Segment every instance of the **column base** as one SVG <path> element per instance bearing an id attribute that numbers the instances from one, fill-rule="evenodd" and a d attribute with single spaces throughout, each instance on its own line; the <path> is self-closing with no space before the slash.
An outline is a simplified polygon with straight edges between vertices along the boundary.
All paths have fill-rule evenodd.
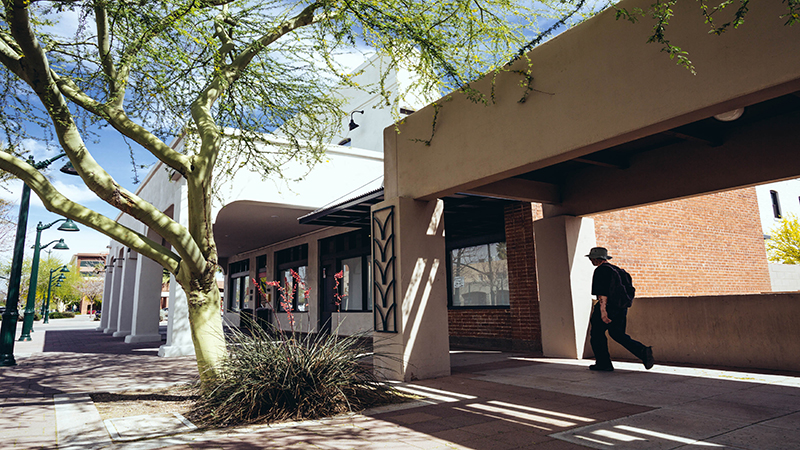
<path id="1" fill-rule="evenodd" d="M 116 330 L 117 329 L 109 328 L 105 328 L 103 331 L 104 334 L 111 334 L 115 332 Z"/>
<path id="2" fill-rule="evenodd" d="M 158 357 L 169 357 L 186 356 L 195 355 L 195 350 L 193 345 L 185 346 L 173 346 L 163 345 L 159 348 Z"/>
<path id="3" fill-rule="evenodd" d="M 132 332 L 129 330 L 125 331 L 117 331 L 112 334 L 112 337 L 127 337 Z"/>
<path id="4" fill-rule="evenodd" d="M 125 338 L 125 343 L 134 343 L 155 342 L 159 342 L 163 339 L 160 334 L 148 334 L 146 335 L 127 335 Z"/>

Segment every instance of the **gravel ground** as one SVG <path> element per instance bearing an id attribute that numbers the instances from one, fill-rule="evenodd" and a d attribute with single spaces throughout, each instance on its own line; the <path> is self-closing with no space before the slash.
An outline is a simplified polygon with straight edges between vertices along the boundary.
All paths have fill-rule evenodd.
<path id="1" fill-rule="evenodd" d="M 148 390 L 140 390 L 109 393 L 105 392 L 97 392 L 90 395 L 103 420 L 116 418 L 176 412 L 187 415 L 198 396 L 196 387 L 191 385 L 178 385 L 170 387 Z"/>

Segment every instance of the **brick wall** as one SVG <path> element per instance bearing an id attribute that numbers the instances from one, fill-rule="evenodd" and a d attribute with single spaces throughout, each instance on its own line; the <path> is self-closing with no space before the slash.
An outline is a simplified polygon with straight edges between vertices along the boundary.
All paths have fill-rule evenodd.
<path id="1" fill-rule="evenodd" d="M 771 290 L 769 274 L 756 196 L 755 187 L 736 190 L 604 214 L 594 215 L 597 244 L 608 248 L 614 263 L 626 268 L 632 275 L 639 297 L 759 293 Z"/>
<path id="2" fill-rule="evenodd" d="M 538 293 L 533 235 L 533 217 L 541 217 L 541 208 L 533 208 L 529 203 L 521 203 L 507 207 L 504 211 L 508 270 L 509 270 L 509 309 L 455 309 L 449 311 L 448 316 L 450 337 L 479 338 L 491 346 L 532 350 L 541 350 L 541 333 L 539 316 Z"/>
<path id="3" fill-rule="evenodd" d="M 638 297 L 744 294 L 771 291 L 770 280 L 754 187 L 592 216 L 595 221 L 597 244 L 608 248 L 614 263 L 624 267 L 632 274 Z M 542 217 L 541 205 L 520 204 L 505 209 L 505 221 L 509 271 L 510 308 L 502 310 L 478 309 L 450 310 L 448 314 L 451 341 L 489 347 L 522 348 L 532 349 L 541 348 L 541 335 L 532 223 Z"/>

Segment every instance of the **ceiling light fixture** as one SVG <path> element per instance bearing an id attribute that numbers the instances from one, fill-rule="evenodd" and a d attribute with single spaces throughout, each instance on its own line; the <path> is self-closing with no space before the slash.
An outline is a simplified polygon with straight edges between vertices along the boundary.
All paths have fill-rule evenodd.
<path id="1" fill-rule="evenodd" d="M 729 122 L 734 121 L 738 119 L 742 116 L 744 112 L 744 108 L 739 108 L 737 109 L 718 114 L 713 116 L 716 119 L 723 122 Z"/>

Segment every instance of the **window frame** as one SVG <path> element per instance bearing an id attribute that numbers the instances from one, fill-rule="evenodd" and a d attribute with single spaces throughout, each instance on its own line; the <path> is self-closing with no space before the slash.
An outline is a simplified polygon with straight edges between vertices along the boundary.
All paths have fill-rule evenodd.
<path id="1" fill-rule="evenodd" d="M 371 283 L 372 277 L 371 263 L 372 264 L 371 254 L 361 255 L 345 256 L 336 258 L 336 273 L 343 271 L 343 263 L 345 260 L 359 258 L 361 259 L 362 269 L 362 275 L 361 280 L 362 290 L 361 309 L 345 309 L 340 306 L 340 312 L 345 313 L 372 312 L 374 307 L 374 303 L 372 299 Z M 344 282 L 340 280 L 338 294 L 343 295 Z"/>
<path id="2" fill-rule="evenodd" d="M 453 301 L 453 293 L 452 255 L 452 251 L 463 248 L 503 243 L 506 244 L 505 233 L 498 233 L 489 235 L 477 236 L 446 243 L 446 267 L 447 289 L 447 299 L 448 309 L 457 310 L 478 310 L 482 309 L 495 310 L 505 310 L 510 309 L 510 305 L 455 305 Z M 506 264 L 508 264 L 508 259 L 506 258 Z M 509 293 L 509 304 L 510 302 L 510 291 Z"/>
<path id="3" fill-rule="evenodd" d="M 782 211 L 779 198 L 779 193 L 775 190 L 769 190 L 772 204 L 773 214 L 773 218 L 778 220 L 782 219 Z"/>
<path id="4" fill-rule="evenodd" d="M 308 244 L 306 243 L 284 249 L 275 252 L 275 262 L 274 279 L 279 282 L 284 289 L 288 292 L 286 281 L 283 275 L 286 271 L 293 270 L 299 274 L 304 271 L 303 283 L 308 290 L 307 279 L 309 273 L 308 258 Z M 304 295 L 301 288 L 297 288 L 294 293 L 292 300 L 292 313 L 308 313 L 310 308 L 310 299 L 306 299 L 305 310 L 298 310 L 298 301 L 301 295 Z M 282 306 L 280 290 L 276 295 L 274 308 L 276 312 L 283 313 L 287 312 Z M 302 272 L 300 268 L 306 268 Z"/>
<path id="5" fill-rule="evenodd" d="M 373 282 L 371 245 L 372 240 L 368 229 L 359 229 L 325 238 L 319 241 L 319 252 L 320 268 L 331 263 L 334 269 L 334 274 L 343 271 L 343 262 L 348 259 L 361 258 L 362 270 L 362 278 L 361 282 L 362 296 L 360 309 L 343 309 L 340 304 L 339 312 L 345 313 L 366 313 L 373 312 L 374 306 L 372 286 Z M 340 279 L 337 293 L 342 295 L 344 284 Z M 324 276 L 320 275 L 320 289 L 325 289 Z"/>
<path id="6" fill-rule="evenodd" d="M 240 312 L 244 309 L 245 298 L 247 297 L 249 278 L 249 259 L 246 259 L 229 264 L 228 289 L 230 295 L 226 295 L 227 299 L 227 310 L 231 312 Z M 238 289 L 234 289 L 235 283 L 239 283 Z M 236 299 L 236 293 L 238 293 L 238 299 Z M 233 304 L 236 300 L 236 305 Z"/>

